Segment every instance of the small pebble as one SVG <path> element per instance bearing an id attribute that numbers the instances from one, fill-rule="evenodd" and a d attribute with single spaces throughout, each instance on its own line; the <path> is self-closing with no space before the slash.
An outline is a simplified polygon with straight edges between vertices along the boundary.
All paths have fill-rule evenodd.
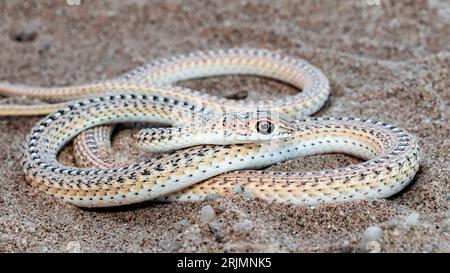
<path id="1" fill-rule="evenodd" d="M 210 228 L 213 232 L 217 240 L 221 240 L 225 235 L 223 231 L 222 224 L 216 221 L 215 221 L 208 223 L 208 224 Z"/>
<path id="2" fill-rule="evenodd" d="M 395 229 L 391 231 L 391 235 L 395 237 L 401 236 L 399 235 L 401 234 L 400 231 L 398 229 Z"/>
<path id="3" fill-rule="evenodd" d="M 200 220 L 205 223 L 210 222 L 214 220 L 216 216 L 215 212 L 212 206 L 208 205 L 206 205 L 201 209 L 200 216 Z"/>
<path id="4" fill-rule="evenodd" d="M 299 246 L 299 244 L 293 240 L 285 239 L 284 240 L 284 245 L 291 251 L 295 251 Z"/>
<path id="5" fill-rule="evenodd" d="M 72 241 L 68 242 L 66 246 L 66 250 L 70 253 L 80 253 L 81 251 L 81 246 L 79 242 L 77 241 Z"/>
<path id="6" fill-rule="evenodd" d="M 419 220 L 420 216 L 417 212 L 414 212 L 410 214 L 406 219 L 406 224 L 410 226 L 411 226 L 419 224 Z"/>
<path id="7" fill-rule="evenodd" d="M 221 230 L 222 228 L 222 227 L 221 223 L 217 222 L 218 221 L 215 221 L 208 223 L 209 227 L 214 231 L 212 232 L 217 232 Z"/>
<path id="8" fill-rule="evenodd" d="M 342 243 L 341 250 L 344 253 L 349 253 L 350 251 L 350 244 L 348 240 L 346 240 Z"/>
<path id="9" fill-rule="evenodd" d="M 186 229 L 190 224 L 189 220 L 185 219 L 183 219 L 181 220 L 176 223 L 175 222 L 174 229 L 180 232 Z"/>
<path id="10" fill-rule="evenodd" d="M 31 42 L 35 40 L 38 35 L 33 26 L 26 26 L 22 29 L 17 31 L 18 32 L 13 33 L 12 38 L 17 42 Z"/>
<path id="11" fill-rule="evenodd" d="M 247 233 L 253 230 L 254 226 L 253 222 L 252 221 L 248 219 L 245 219 L 241 221 L 233 226 L 233 230 L 239 233 Z"/>
<path id="12" fill-rule="evenodd" d="M 372 226 L 368 228 L 367 228 L 362 237 L 361 241 L 359 245 L 359 250 L 364 252 L 367 250 L 367 246 L 369 242 L 376 241 L 380 240 L 383 236 L 383 229 L 377 226 Z"/>
<path id="13" fill-rule="evenodd" d="M 178 243 L 173 241 L 162 241 L 158 244 L 161 249 L 165 251 L 172 251 L 176 250 L 180 247 Z"/>
<path id="14" fill-rule="evenodd" d="M 372 241 L 376 241 L 380 240 L 383 236 L 383 229 L 377 226 L 370 226 L 365 232 L 363 236 L 362 240 L 366 240 L 367 242 Z"/>
<path id="15" fill-rule="evenodd" d="M 380 253 L 381 251 L 381 244 L 379 242 L 375 241 L 371 241 L 367 243 L 366 248 L 366 252 L 371 253 Z"/>

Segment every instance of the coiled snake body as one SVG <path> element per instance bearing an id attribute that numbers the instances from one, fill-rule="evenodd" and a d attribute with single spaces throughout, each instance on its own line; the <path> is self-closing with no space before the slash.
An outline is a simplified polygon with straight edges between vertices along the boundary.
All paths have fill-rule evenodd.
<path id="1" fill-rule="evenodd" d="M 153 199 L 175 201 L 202 200 L 214 194 L 242 193 L 271 201 L 286 202 L 304 205 L 360 199 L 387 197 L 401 190 L 414 176 L 419 166 L 420 152 L 415 137 L 403 130 L 382 122 L 352 118 L 332 118 L 298 119 L 320 110 L 329 95 L 328 80 L 318 69 L 302 60 L 275 54 L 265 50 L 234 49 L 196 53 L 157 61 L 134 70 L 117 79 L 81 86 L 54 88 L 37 88 L 0 83 L 0 93 L 7 95 L 19 95 L 66 100 L 86 98 L 75 102 L 63 102 L 47 105 L 29 106 L 13 105 L 0 107 L 0 115 L 42 114 L 59 109 L 39 122 L 28 137 L 23 160 L 25 175 L 37 188 L 63 200 L 82 207 L 103 207 L 134 203 Z M 297 95 L 271 101 L 238 102 L 168 85 L 182 80 L 227 74 L 247 74 L 268 77 L 283 81 L 303 90 Z M 166 151 L 182 149 L 126 167 L 117 167 L 99 147 L 104 145 L 108 151 L 111 127 L 96 127 L 124 122 L 152 122 L 172 124 L 172 128 L 142 130 L 137 136 L 138 143 L 145 149 L 153 151 Z M 334 152 L 351 154 L 368 161 L 345 168 L 305 173 L 263 173 L 255 171 L 231 172 L 238 170 L 263 167 L 298 156 Z M 75 143 L 77 158 L 90 168 L 63 166 L 56 158 L 60 149 L 77 135 Z"/>

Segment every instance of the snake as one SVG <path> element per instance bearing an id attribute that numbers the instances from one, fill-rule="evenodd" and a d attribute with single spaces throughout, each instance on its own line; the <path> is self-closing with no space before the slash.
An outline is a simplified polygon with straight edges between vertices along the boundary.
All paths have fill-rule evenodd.
<path id="1" fill-rule="evenodd" d="M 1 83 L 0 92 L 4 95 L 22 95 L 47 99 L 70 100 L 47 105 L 1 105 L 0 110 L 1 115 L 42 114 L 54 111 L 35 126 L 27 138 L 22 162 L 26 179 L 39 190 L 80 207 L 103 207 L 125 205 L 149 200 L 172 201 L 199 201 L 214 196 L 240 193 L 272 202 L 282 202 L 304 205 L 388 197 L 400 191 L 411 181 L 418 170 L 421 152 L 416 138 L 406 131 L 384 122 L 354 118 L 300 118 L 316 112 L 322 108 L 329 95 L 329 82 L 320 70 L 301 59 L 279 55 L 266 50 L 252 49 L 231 49 L 215 51 L 198 52 L 152 62 L 112 80 L 79 86 L 44 88 Z M 169 128 L 145 129 L 136 134 L 137 142 L 143 149 L 165 153 L 161 156 L 123 167 L 113 167 L 105 159 L 97 165 L 76 167 L 63 165 L 56 158 L 61 149 L 74 138 L 79 137 L 79 154 L 94 162 L 99 158 L 98 145 L 110 138 L 111 123 L 154 122 L 173 125 Z M 303 91 L 295 95 L 270 101 L 234 101 L 171 85 L 178 81 L 229 74 L 244 74 L 272 78 L 292 85 Z M 259 169 L 293 158 L 320 153 L 347 153 L 366 161 L 340 169 L 298 173 L 247 171 L 238 170 Z"/>

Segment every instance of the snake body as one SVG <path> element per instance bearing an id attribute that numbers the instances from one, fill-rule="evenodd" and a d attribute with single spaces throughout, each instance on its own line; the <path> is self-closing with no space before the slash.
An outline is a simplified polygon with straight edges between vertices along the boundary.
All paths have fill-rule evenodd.
<path id="1" fill-rule="evenodd" d="M 0 108 L 0 114 L 13 115 L 26 108 L 25 114 L 39 114 L 57 107 L 61 109 L 43 119 L 32 131 L 27 140 L 23 161 L 26 178 L 39 189 L 72 204 L 83 207 L 98 207 L 122 205 L 156 199 L 172 201 L 202 200 L 213 194 L 242 193 L 271 201 L 309 205 L 359 199 L 388 197 L 404 188 L 414 176 L 419 166 L 420 151 L 415 137 L 403 130 L 382 122 L 349 118 L 298 119 L 299 117 L 313 113 L 322 107 L 329 94 L 328 80 L 320 71 L 302 60 L 274 54 L 264 50 L 226 50 L 193 54 L 151 63 L 113 80 L 83 86 L 52 88 L 19 87 L 4 83 L 0 88 L 5 95 L 20 95 L 67 100 L 91 97 L 73 102 L 61 102 L 43 107 L 13 105 Z M 168 86 L 172 83 L 194 78 L 228 74 L 248 74 L 274 78 L 291 84 L 303 90 L 298 95 L 271 101 L 237 102 L 202 94 L 191 90 Z M 138 135 L 138 141 L 145 149 L 158 150 L 184 149 L 126 167 L 112 167 L 99 150 L 97 145 L 109 137 L 112 128 L 102 126 L 125 122 L 152 122 L 172 124 L 174 128 L 143 130 Z M 347 153 L 368 161 L 345 168 L 307 173 L 288 173 L 231 172 L 251 168 L 260 168 L 298 156 L 333 152 Z M 97 166 L 86 168 L 64 166 L 55 159 L 61 148 L 79 134 L 79 157 L 86 156 L 86 161 L 99 162 Z M 98 128 L 83 136 L 91 128 Z"/>

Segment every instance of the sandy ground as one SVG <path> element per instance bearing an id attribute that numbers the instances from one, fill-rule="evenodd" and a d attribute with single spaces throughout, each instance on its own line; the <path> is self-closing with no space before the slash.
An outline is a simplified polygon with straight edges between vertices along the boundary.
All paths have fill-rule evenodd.
<path id="1" fill-rule="evenodd" d="M 40 118 L 0 118 L 0 251 L 7 252 L 117 252 L 182 252 L 191 251 L 214 252 L 308 252 L 354 252 L 361 251 L 404 252 L 450 252 L 449 170 L 450 128 L 449 124 L 450 78 L 450 5 L 447 1 L 380 1 L 381 5 L 369 5 L 378 1 L 355 0 L 351 1 L 285 1 L 194 1 L 184 5 L 179 1 L 82 1 L 81 6 L 69 6 L 63 1 L 0 1 L 0 80 L 43 86 L 68 85 L 111 78 L 154 58 L 197 50 L 244 46 L 266 48 L 305 59 L 322 69 L 331 82 L 331 96 L 326 107 L 315 116 L 353 116 L 383 120 L 407 129 L 418 137 L 424 154 L 420 169 L 412 185 L 391 199 L 319 206 L 314 208 L 273 204 L 237 197 L 194 203 L 157 204 L 150 202 L 128 207 L 100 210 L 83 210 L 59 202 L 36 191 L 25 181 L 19 163 L 25 136 Z M 227 77 L 184 83 L 189 87 L 224 96 L 233 96 L 248 92 L 248 98 L 273 97 L 291 94 L 293 90 L 277 83 L 248 77 Z M 293 170 L 300 171 L 342 167 L 359 161 L 346 155 L 322 155 L 292 160 L 270 168 L 274 170 Z M 122 154 L 129 155 L 132 131 L 126 130 L 119 133 L 114 142 Z M 206 211 L 211 205 L 216 214 L 210 223 L 203 223 L 201 211 Z M 70 161 L 70 147 L 67 147 L 65 159 Z M 9 103 L 11 99 L 1 98 L 0 103 Z M 32 102 L 22 97 L 13 101 Z"/>

